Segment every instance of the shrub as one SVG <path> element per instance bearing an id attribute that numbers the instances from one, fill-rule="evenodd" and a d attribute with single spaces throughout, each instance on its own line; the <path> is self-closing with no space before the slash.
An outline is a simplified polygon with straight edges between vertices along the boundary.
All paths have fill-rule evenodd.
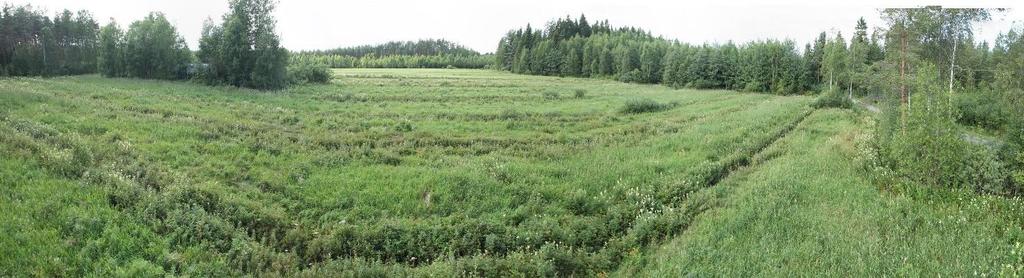
<path id="1" fill-rule="evenodd" d="M 403 132 L 409 132 L 414 130 L 414 128 L 411 122 L 406 120 L 403 120 L 395 125 L 395 129 L 398 131 Z"/>
<path id="2" fill-rule="evenodd" d="M 322 64 L 303 63 L 290 66 L 288 70 L 288 74 L 290 83 L 295 84 L 317 83 L 322 84 L 328 83 L 331 78 L 331 73 L 327 66 Z"/>
<path id="3" fill-rule="evenodd" d="M 1024 152 L 1018 152 L 1016 158 L 1014 162 L 1016 165 L 1016 169 L 1013 170 L 1012 175 L 1014 181 L 1018 190 L 1024 187 L 1024 167 L 1019 167 L 1024 164 Z"/>
<path id="4" fill-rule="evenodd" d="M 913 85 L 916 101 L 911 102 L 901 115 L 899 109 L 888 109 L 887 127 L 880 139 L 880 154 L 889 168 L 904 179 L 926 186 L 962 188 L 994 193 L 1005 193 L 1007 172 L 1002 164 L 991 151 L 982 146 L 973 145 L 962 138 L 962 132 L 955 122 L 951 108 L 946 101 L 947 96 L 938 84 L 942 84 L 935 79 L 938 75 L 932 66 L 926 66 L 917 73 Z"/>
<path id="5" fill-rule="evenodd" d="M 980 127 L 990 129 L 1002 129 L 1011 116 L 1008 111 L 1007 102 L 1001 100 L 1002 96 L 992 92 L 986 91 L 958 94 L 956 102 L 957 107 L 960 113 L 958 120 L 961 124 Z"/>
<path id="6" fill-rule="evenodd" d="M 507 108 L 506 108 L 497 116 L 499 119 L 506 120 L 516 120 L 524 118 L 527 116 L 526 114 L 519 112 L 513 109 Z"/>
<path id="7" fill-rule="evenodd" d="M 634 69 L 634 70 L 627 72 L 624 73 L 619 76 L 619 81 L 629 83 L 642 83 L 646 80 L 645 79 L 642 73 L 638 69 Z"/>
<path id="8" fill-rule="evenodd" d="M 587 91 L 583 89 L 576 89 L 574 92 L 574 97 L 577 98 L 584 98 L 586 95 Z"/>
<path id="9" fill-rule="evenodd" d="M 813 108 L 836 108 L 851 109 L 853 105 L 852 101 L 845 95 L 841 91 L 832 89 L 827 91 L 817 98 L 813 104 Z"/>
<path id="10" fill-rule="evenodd" d="M 1024 123 L 1017 123 L 1013 125 L 1021 127 L 1013 127 L 1008 130 L 1006 138 L 1006 142 L 1003 146 L 1001 154 L 1001 158 L 1006 162 L 1010 177 L 1011 190 L 1018 194 L 1024 194 L 1024 145 L 1020 142 L 1023 140 L 1022 135 L 1024 135 Z"/>
<path id="11" fill-rule="evenodd" d="M 652 112 L 656 112 L 666 110 L 674 107 L 678 105 L 677 103 L 673 103 L 665 104 L 649 99 L 636 99 L 628 101 L 625 104 L 619 111 L 626 114 L 635 114 Z"/>

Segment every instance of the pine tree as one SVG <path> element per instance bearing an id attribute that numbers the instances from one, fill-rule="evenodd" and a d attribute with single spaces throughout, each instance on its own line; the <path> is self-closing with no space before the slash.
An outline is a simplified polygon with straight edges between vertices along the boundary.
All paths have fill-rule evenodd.
<path id="1" fill-rule="evenodd" d="M 584 38 L 589 38 L 592 34 L 592 28 L 587 21 L 585 15 L 581 14 L 580 18 L 578 21 L 579 31 L 579 35 Z"/>

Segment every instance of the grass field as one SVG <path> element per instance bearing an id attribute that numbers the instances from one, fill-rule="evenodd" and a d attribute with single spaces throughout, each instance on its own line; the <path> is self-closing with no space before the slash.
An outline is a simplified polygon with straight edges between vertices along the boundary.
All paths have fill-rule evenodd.
<path id="1" fill-rule="evenodd" d="M 0 79 L 0 200 L 0 250 L 0 275 L 238 276 L 242 274 L 327 276 L 344 275 L 534 276 L 623 274 L 672 275 L 691 273 L 755 274 L 932 274 L 928 267 L 945 267 L 967 275 L 971 269 L 993 273 L 1013 263 L 1013 242 L 1021 242 L 1019 203 L 997 198 L 979 198 L 980 202 L 928 204 L 883 192 L 869 182 L 853 157 L 852 138 L 864 129 L 851 111 L 811 111 L 811 97 L 686 90 L 586 79 L 526 76 L 479 70 L 337 70 L 332 84 L 303 86 L 272 93 L 171 82 L 103 78 L 96 76 Z M 963 229 L 957 221 L 982 224 Z"/>
<path id="2" fill-rule="evenodd" d="M 696 275 L 751 276 L 852 276 L 856 277 L 917 276 L 984 276 L 1013 277 L 1023 275 L 1024 252 L 1024 202 L 993 196 L 980 196 L 973 192 L 924 189 L 920 192 L 904 194 L 879 190 L 862 166 L 865 149 L 863 145 L 872 131 L 864 126 L 870 120 L 849 111 L 835 110 L 819 110 L 810 116 L 788 136 L 755 158 L 756 166 L 738 171 L 706 194 L 719 197 L 720 205 L 702 214 L 692 227 L 672 241 L 653 249 L 652 255 L 622 269 L 623 276 L 675 277 Z"/>
<path id="3" fill-rule="evenodd" d="M 112 79 L 89 76 L 46 79 L 12 79 L 1 82 L 5 167 L 4 205 L 25 213 L 3 223 L 9 238 L 4 239 L 6 268 L 45 274 L 80 274 L 84 272 L 154 270 L 187 274 L 220 271 L 293 273 L 333 267 L 351 269 L 358 264 L 373 269 L 486 273 L 483 265 L 519 265 L 516 260 L 544 261 L 547 257 L 566 256 L 564 265 L 521 263 L 527 272 L 594 273 L 614 268 L 622 249 L 639 247 L 638 234 L 676 232 L 642 225 L 684 202 L 686 194 L 704 187 L 772 141 L 809 111 L 807 97 L 783 97 L 715 91 L 685 91 L 601 81 L 521 76 L 487 71 L 395 70 L 343 70 L 331 85 L 301 87 L 278 93 L 209 88 L 184 83 Z M 648 98 L 669 109 L 661 112 L 631 114 L 620 111 L 627 102 Z M 49 260 L 20 256 L 48 249 Z M 138 241 L 131 244 L 114 244 L 110 241 Z"/>

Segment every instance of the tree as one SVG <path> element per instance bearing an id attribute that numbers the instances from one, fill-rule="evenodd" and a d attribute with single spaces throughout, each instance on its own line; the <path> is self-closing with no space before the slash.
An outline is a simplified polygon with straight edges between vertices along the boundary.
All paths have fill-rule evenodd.
<path id="1" fill-rule="evenodd" d="M 661 80 L 663 67 L 662 60 L 665 54 L 662 48 L 658 45 L 652 42 L 643 44 L 640 55 L 640 67 L 639 67 L 641 74 L 642 82 L 647 83 L 659 83 Z"/>
<path id="2" fill-rule="evenodd" d="M 841 34 L 837 33 L 836 37 L 825 45 L 825 52 L 823 58 L 822 66 L 823 76 L 825 76 L 830 91 L 835 90 L 835 86 L 838 84 L 843 83 L 847 78 L 848 55 L 845 40 L 843 39 Z"/>
<path id="3" fill-rule="evenodd" d="M 199 49 L 196 54 L 198 60 L 205 63 L 205 70 L 201 72 L 203 80 L 210 84 L 219 84 L 224 82 L 222 78 L 226 75 L 225 68 L 226 68 L 222 53 L 223 49 L 223 28 L 215 24 L 212 19 L 207 18 L 204 22 L 200 40 L 199 41 Z"/>
<path id="4" fill-rule="evenodd" d="M 276 28 L 276 22 L 271 13 L 274 8 L 274 3 L 268 0 L 262 1 L 252 1 L 253 9 L 252 19 L 255 33 L 253 36 L 253 52 L 255 59 L 250 77 L 250 87 L 261 89 L 279 89 L 287 86 L 287 73 L 288 51 L 280 46 L 278 35 L 274 31 Z"/>
<path id="5" fill-rule="evenodd" d="M 583 54 L 584 50 L 583 39 L 579 37 L 574 37 L 563 44 L 564 59 L 561 64 L 562 67 L 561 72 L 561 76 L 582 76 L 583 60 Z"/>
<path id="6" fill-rule="evenodd" d="M 619 45 L 614 51 L 616 58 L 616 64 L 617 66 L 615 70 L 616 74 L 620 76 L 627 74 L 634 70 L 639 68 L 639 55 L 636 49 L 632 47 L 624 45 Z"/>
<path id="7" fill-rule="evenodd" d="M 910 101 L 907 89 L 908 62 L 918 59 L 937 68 L 941 79 L 948 79 L 948 85 L 947 106 L 952 106 L 952 92 L 956 66 L 955 64 L 957 53 L 963 51 L 962 45 L 966 42 L 972 41 L 972 25 L 990 19 L 990 12 L 985 9 L 946 9 L 936 6 L 921 8 L 898 8 L 886 9 L 882 11 L 882 17 L 888 24 L 886 41 L 895 42 L 887 45 L 886 53 L 898 53 L 899 61 L 899 90 L 901 111 L 906 112 L 905 107 Z M 901 115 L 901 126 L 906 127 L 906 115 Z"/>
<path id="8" fill-rule="evenodd" d="M 994 76 L 995 86 L 1000 89 L 1005 90 L 1024 90 L 1024 36 L 1016 30 L 1011 30 L 1004 34 L 1000 34 L 996 42 L 992 56 L 992 59 L 996 69 Z"/>
<path id="9" fill-rule="evenodd" d="M 200 61 L 211 65 L 206 74 L 211 81 L 241 87 L 249 87 L 259 89 L 278 89 L 287 86 L 287 69 L 288 51 L 280 46 L 279 38 L 275 32 L 275 21 L 272 15 L 275 5 L 274 0 L 231 0 L 229 13 L 224 16 L 221 27 L 216 27 L 211 23 L 204 26 L 203 36 L 200 40 Z"/>
<path id="10" fill-rule="evenodd" d="M 867 34 L 867 25 L 863 18 L 860 18 L 857 23 L 854 36 L 851 41 L 847 55 L 848 68 L 847 81 L 847 90 L 848 96 L 852 99 L 854 91 L 859 92 L 863 90 L 863 85 L 868 78 L 869 54 L 871 50 L 870 41 Z"/>
<path id="11" fill-rule="evenodd" d="M 590 37 L 593 34 L 592 29 L 585 17 L 585 15 L 581 14 L 580 18 L 578 21 L 579 31 L 579 35 L 584 38 Z"/>
<path id="12" fill-rule="evenodd" d="M 166 79 L 182 79 L 186 77 L 185 71 L 191 60 L 191 53 L 183 39 L 162 13 L 154 12 L 142 20 L 134 22 L 130 25 L 124 36 L 125 67 L 128 76 L 139 78 Z"/>
<path id="13" fill-rule="evenodd" d="M 820 84 L 822 81 L 822 73 L 821 69 L 822 61 L 824 56 L 825 46 L 827 42 L 827 33 L 822 31 L 812 44 L 808 44 L 805 50 L 804 58 L 806 66 L 807 78 L 808 82 L 816 84 Z"/>
<path id="14" fill-rule="evenodd" d="M 107 77 L 123 77 L 127 75 L 125 67 L 124 44 L 124 33 L 112 18 L 110 22 L 100 30 L 99 38 L 98 69 L 101 74 Z"/>

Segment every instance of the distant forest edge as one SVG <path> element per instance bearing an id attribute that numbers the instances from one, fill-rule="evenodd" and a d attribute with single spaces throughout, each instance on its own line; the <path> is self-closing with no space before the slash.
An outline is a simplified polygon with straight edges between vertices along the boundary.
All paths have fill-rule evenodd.
<path id="1" fill-rule="evenodd" d="M 323 64 L 333 68 L 472 68 L 477 69 L 486 67 L 494 63 L 494 55 L 485 55 L 456 43 L 441 39 L 428 39 L 416 41 L 392 42 L 375 45 L 366 45 L 325 50 L 307 51 L 293 53 L 291 63 L 310 63 Z"/>
<path id="2" fill-rule="evenodd" d="M 634 27 L 612 27 L 607 20 L 590 24 L 582 14 L 578 20 L 568 17 L 550 22 L 544 29 L 528 26 L 507 33 L 500 41 L 496 54 L 496 64 L 499 69 L 525 74 L 582 77 L 600 77 L 635 83 L 662 84 L 675 87 L 687 87 L 701 89 L 727 89 L 784 94 L 802 93 L 813 89 L 822 81 L 819 74 L 826 37 L 824 33 L 801 54 L 793 41 L 770 39 L 739 44 L 733 43 L 693 45 L 652 35 L 649 31 Z M 873 54 L 863 62 L 870 63 L 881 59 L 881 48 L 876 40 L 867 40 L 866 26 L 859 26 L 860 36 Z"/>

